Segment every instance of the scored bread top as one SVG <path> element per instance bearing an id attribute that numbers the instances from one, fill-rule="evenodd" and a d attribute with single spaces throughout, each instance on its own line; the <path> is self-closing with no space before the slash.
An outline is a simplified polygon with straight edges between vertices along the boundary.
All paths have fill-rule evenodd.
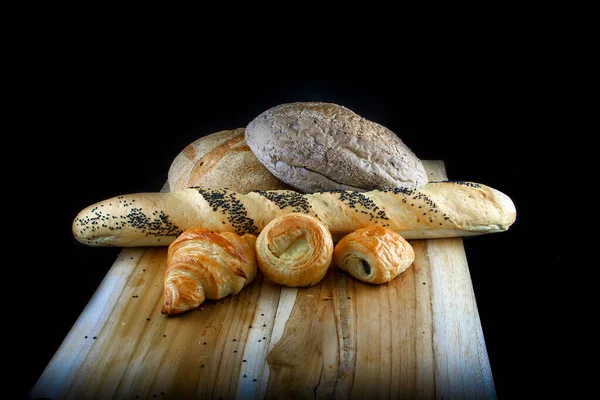
<path id="1" fill-rule="evenodd" d="M 174 159 L 168 171 L 168 179 L 170 191 L 181 190 L 191 186 L 199 186 L 206 189 L 225 188 L 241 193 L 247 193 L 253 190 L 267 190 L 290 189 L 290 187 L 275 177 L 265 168 L 248 147 L 245 140 L 245 127 L 236 129 L 220 131 L 197 139 L 184 148 Z"/>

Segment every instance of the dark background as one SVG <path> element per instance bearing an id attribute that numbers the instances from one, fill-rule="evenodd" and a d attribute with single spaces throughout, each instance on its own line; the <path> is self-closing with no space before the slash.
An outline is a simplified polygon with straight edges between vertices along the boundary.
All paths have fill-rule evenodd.
<path id="1" fill-rule="evenodd" d="M 141 191 L 158 191 L 166 181 L 169 164 L 184 147 L 201 136 L 221 130 L 242 127 L 267 108 L 289 101 L 327 101 L 346 106 L 360 115 L 392 129 L 422 159 L 443 159 L 450 179 L 476 181 L 493 187 L 509 195 L 517 205 L 518 219 L 508 232 L 466 239 L 464 243 L 497 393 L 506 399 L 532 386 L 529 371 L 540 353 L 533 327 L 538 321 L 543 300 L 532 295 L 536 282 L 534 270 L 561 262 L 561 253 L 545 251 L 532 238 L 541 208 L 532 193 L 541 190 L 543 174 L 535 158 L 540 146 L 532 144 L 545 134 L 536 122 L 540 116 L 532 98 L 540 96 L 535 74 L 524 63 L 521 68 L 482 62 L 455 69 L 429 67 L 418 76 L 378 66 L 345 74 L 344 62 L 326 70 L 315 65 L 304 69 L 313 76 L 291 72 L 285 62 L 254 66 L 249 60 L 226 56 L 189 63 L 130 55 L 126 46 L 117 52 L 106 50 L 100 54 L 82 51 L 36 76 L 33 90 L 28 93 L 35 104 L 23 119 L 16 138 L 34 161 L 35 173 L 12 183 L 18 189 L 18 210 L 27 210 L 28 220 L 20 240 L 26 251 L 26 294 L 12 299 L 10 309 L 19 322 L 18 339 L 27 344 L 26 353 L 15 365 L 21 395 L 28 393 L 111 266 L 120 249 L 88 248 L 76 242 L 71 233 L 71 221 L 82 208 L 110 196 Z M 36 246 L 26 245 L 33 239 Z"/>

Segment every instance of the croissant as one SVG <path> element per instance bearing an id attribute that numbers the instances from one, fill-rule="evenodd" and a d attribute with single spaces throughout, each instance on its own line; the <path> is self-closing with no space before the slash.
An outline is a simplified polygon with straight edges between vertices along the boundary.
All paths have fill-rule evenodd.
<path id="1" fill-rule="evenodd" d="M 344 237 L 335 245 L 333 256 L 333 264 L 360 281 L 375 284 L 380 284 L 388 282 L 396 277 L 404 271 L 413 263 L 415 256 L 412 246 L 399 234 L 389 229 L 381 227 L 360 228 Z"/>
<path id="2" fill-rule="evenodd" d="M 256 243 L 256 252 L 258 265 L 263 274 L 274 282 L 285 286 L 294 287 L 312 286 L 320 281 L 325 275 L 331 263 L 333 251 L 333 241 L 331 233 L 325 225 L 316 218 L 306 214 L 298 213 L 290 213 L 276 218 L 266 225 L 258 236 Z"/>
<path id="3" fill-rule="evenodd" d="M 216 300 L 239 292 L 257 276 L 257 266 L 254 248 L 256 241 L 256 236 L 249 234 L 239 235 L 229 232 L 219 234 L 204 228 L 193 228 L 183 232 L 168 246 L 167 261 L 164 282 L 164 295 L 165 299 L 160 313 L 167 315 L 179 314 L 197 307 L 207 299 Z"/>

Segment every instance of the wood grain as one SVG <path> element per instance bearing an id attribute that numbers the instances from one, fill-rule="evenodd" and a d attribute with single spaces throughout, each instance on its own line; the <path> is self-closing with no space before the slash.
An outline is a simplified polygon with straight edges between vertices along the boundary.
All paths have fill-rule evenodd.
<path id="1" fill-rule="evenodd" d="M 240 293 L 218 301 L 207 301 L 196 310 L 170 317 L 160 314 L 167 247 L 124 248 L 30 393 L 30 398 L 75 399 L 98 398 L 205 398 L 209 399 L 316 398 L 340 399 L 381 398 L 496 398 L 495 390 L 463 245 L 462 238 L 410 240 L 415 252 L 415 263 L 397 278 L 383 286 L 362 283 L 332 266 L 319 285 L 308 288 L 287 288 L 275 284 L 261 274 Z M 425 165 L 431 180 L 447 179 L 443 162 L 430 160 Z"/>

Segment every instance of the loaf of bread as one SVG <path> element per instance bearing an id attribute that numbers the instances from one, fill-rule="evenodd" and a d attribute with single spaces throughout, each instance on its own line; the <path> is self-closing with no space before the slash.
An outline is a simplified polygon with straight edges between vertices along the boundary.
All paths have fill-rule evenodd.
<path id="1" fill-rule="evenodd" d="M 418 188 L 427 183 L 428 179 L 422 162 L 400 138 L 388 128 L 364 118 L 345 107 L 333 103 L 311 102 L 296 102 L 276 106 L 263 112 L 247 125 L 245 135 L 247 144 L 261 162 L 271 173 L 297 190 L 306 193 L 327 190 L 353 190 L 364 191 L 384 187 L 405 187 Z"/>
<path id="2" fill-rule="evenodd" d="M 347 191 L 331 191 L 303 194 L 293 191 L 255 191 L 245 194 L 223 189 L 190 188 L 169 193 L 140 193 L 117 196 L 89 206 L 81 211 L 74 219 L 72 226 L 74 236 L 82 243 L 92 246 L 167 246 L 186 229 L 201 227 L 217 232 L 229 232 L 258 234 L 270 221 L 283 214 L 294 212 L 306 213 L 319 219 L 328 227 L 335 241 L 361 227 L 382 226 L 400 233 L 405 239 L 434 238 L 464 236 L 506 231 L 516 218 L 516 208 L 508 196 L 486 185 L 469 182 L 442 181 L 429 183 L 419 189 L 398 188 L 380 189 L 367 192 Z"/>
<path id="3" fill-rule="evenodd" d="M 272 175 L 266 167 L 260 162 L 247 145 L 245 139 L 245 127 L 236 129 L 220 131 L 199 138 L 188 145 L 173 159 L 168 172 L 169 191 L 181 190 L 191 186 L 200 186 L 206 188 L 225 188 L 242 193 L 247 193 L 253 190 L 270 190 L 293 189 Z"/>

